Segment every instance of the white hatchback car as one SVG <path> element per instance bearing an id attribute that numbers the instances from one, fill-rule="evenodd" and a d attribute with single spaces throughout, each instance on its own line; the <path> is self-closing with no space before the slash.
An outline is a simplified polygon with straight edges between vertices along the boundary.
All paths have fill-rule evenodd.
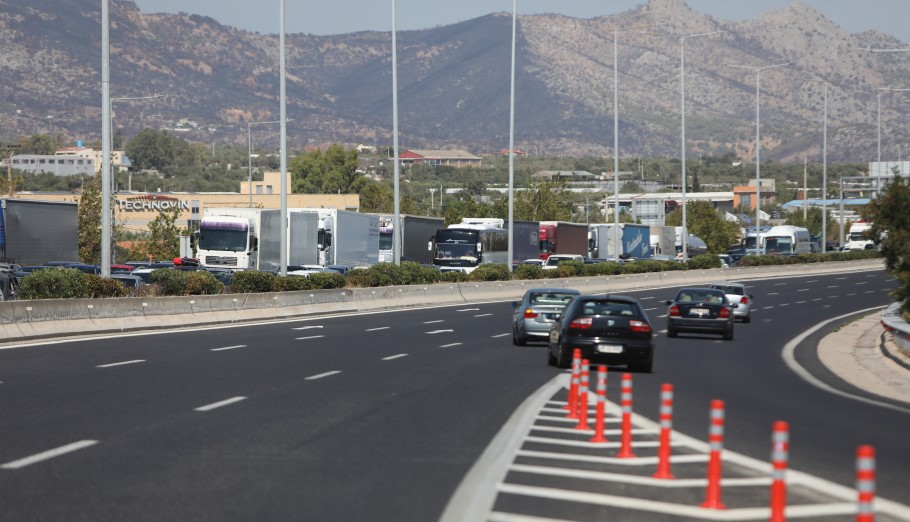
<path id="1" fill-rule="evenodd" d="M 751 323 L 751 312 L 754 295 L 746 293 L 746 285 L 742 283 L 732 282 L 716 282 L 710 284 L 708 288 L 723 290 L 726 295 L 727 300 L 732 304 L 738 305 L 734 309 L 734 319 L 741 319 L 743 323 Z"/>

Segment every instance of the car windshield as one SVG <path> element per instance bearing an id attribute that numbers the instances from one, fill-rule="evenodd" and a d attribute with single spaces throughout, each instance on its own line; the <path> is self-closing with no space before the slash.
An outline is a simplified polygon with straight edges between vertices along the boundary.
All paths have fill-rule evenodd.
<path id="1" fill-rule="evenodd" d="M 564 305 L 573 299 L 576 294 L 552 292 L 548 292 L 546 293 L 539 293 L 531 295 L 530 302 L 533 304 Z"/>
<path id="2" fill-rule="evenodd" d="M 599 300 L 595 301 L 586 301 L 583 306 L 583 315 L 627 316 L 638 316 L 637 308 L 634 303 L 625 301 L 605 300 Z"/>

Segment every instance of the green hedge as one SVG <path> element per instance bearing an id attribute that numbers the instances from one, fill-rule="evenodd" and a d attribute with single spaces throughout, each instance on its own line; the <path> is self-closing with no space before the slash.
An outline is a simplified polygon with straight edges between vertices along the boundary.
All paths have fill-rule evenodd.
<path id="1" fill-rule="evenodd" d="M 52 267 L 33 272 L 22 279 L 18 289 L 18 298 L 23 300 L 44 299 L 89 298 L 123 297 L 128 295 L 128 291 L 120 281 L 102 278 L 96 275 L 88 274 L 76 269 L 57 267 Z"/>
<path id="2" fill-rule="evenodd" d="M 275 282 L 276 276 L 269 272 L 262 272 L 250 270 L 243 270 L 235 273 L 232 278 L 231 283 L 231 293 L 256 293 L 273 292 L 275 288 Z"/>

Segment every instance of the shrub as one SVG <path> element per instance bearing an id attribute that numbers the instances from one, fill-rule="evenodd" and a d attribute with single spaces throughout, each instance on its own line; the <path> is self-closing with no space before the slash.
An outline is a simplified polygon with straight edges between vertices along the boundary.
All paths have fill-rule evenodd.
<path id="1" fill-rule="evenodd" d="M 261 293 L 274 291 L 274 288 L 276 276 L 272 273 L 252 270 L 237 271 L 233 276 L 231 283 L 231 293 Z"/>
<path id="2" fill-rule="evenodd" d="M 92 274 L 83 273 L 89 293 L 89 297 L 100 298 L 125 297 L 129 295 L 129 290 L 125 287 L 121 281 L 115 279 L 105 278 Z"/>
<path id="3" fill-rule="evenodd" d="M 185 295 L 218 295 L 223 293 L 224 289 L 224 284 L 217 280 L 214 275 L 206 271 L 199 271 L 186 272 L 185 283 Z"/>
<path id="4" fill-rule="evenodd" d="M 557 272 L 559 273 L 559 277 L 574 277 L 582 275 L 584 272 L 584 265 L 583 261 L 567 260 L 569 261 L 561 261 L 558 263 Z"/>
<path id="5" fill-rule="evenodd" d="M 706 253 L 690 258 L 686 263 L 686 268 L 691 269 L 704 269 L 721 268 L 722 265 L 720 257 L 714 254 Z"/>
<path id="6" fill-rule="evenodd" d="M 274 291 L 278 292 L 287 291 L 294 291 L 307 290 L 313 287 L 308 277 L 300 276 L 285 276 L 283 277 L 276 277 L 274 281 Z"/>
<path id="7" fill-rule="evenodd" d="M 468 281 L 507 281 L 511 279 L 511 272 L 509 266 L 505 264 L 482 264 L 470 273 L 467 278 Z"/>
<path id="8" fill-rule="evenodd" d="M 658 272 L 662 271 L 663 265 L 661 261 L 645 260 L 638 260 L 631 262 L 621 264 L 621 274 L 630 274 L 643 273 Z"/>
<path id="9" fill-rule="evenodd" d="M 452 283 L 466 282 L 468 279 L 468 275 L 463 272 L 457 271 L 449 271 L 445 272 L 441 272 L 439 282 L 454 282 Z"/>
<path id="10" fill-rule="evenodd" d="M 22 279 L 18 291 L 19 299 L 26 299 L 83 298 L 91 296 L 87 280 L 84 273 L 76 269 L 60 268 L 54 267 L 33 272 Z"/>
<path id="11" fill-rule="evenodd" d="M 346 275 L 347 286 L 363 288 L 371 286 L 372 278 L 369 270 L 352 270 Z"/>
<path id="12" fill-rule="evenodd" d="M 168 268 L 163 268 L 155 270 L 149 274 L 149 279 L 150 283 L 158 285 L 162 295 L 169 296 L 179 296 L 186 295 L 186 272 L 180 270 L 176 270 Z"/>
<path id="13" fill-rule="evenodd" d="M 344 287 L 346 282 L 345 277 L 338 273 L 332 272 L 316 272 L 318 273 L 313 273 L 308 276 L 310 281 L 311 288 L 318 289 L 331 289 Z"/>
<path id="14" fill-rule="evenodd" d="M 526 264 L 524 265 L 519 265 L 514 271 L 512 277 L 513 279 L 526 280 L 530 280 L 539 279 L 544 276 L 542 274 L 543 271 L 540 266 L 532 264 Z"/>
<path id="15" fill-rule="evenodd" d="M 613 261 L 609 262 L 602 262 L 584 265 L 583 271 L 583 275 L 590 276 L 602 276 L 615 275 L 621 273 L 621 264 Z"/>

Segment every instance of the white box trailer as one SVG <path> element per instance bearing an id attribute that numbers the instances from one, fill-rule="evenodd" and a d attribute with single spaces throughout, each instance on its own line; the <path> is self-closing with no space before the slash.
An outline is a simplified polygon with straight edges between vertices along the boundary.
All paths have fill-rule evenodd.
<path id="1" fill-rule="evenodd" d="M 294 209 L 294 211 L 308 212 L 317 214 L 317 244 L 319 253 L 318 264 L 322 266 L 367 267 L 377 263 L 379 252 L 379 217 L 376 215 L 338 209 L 308 208 Z"/>

